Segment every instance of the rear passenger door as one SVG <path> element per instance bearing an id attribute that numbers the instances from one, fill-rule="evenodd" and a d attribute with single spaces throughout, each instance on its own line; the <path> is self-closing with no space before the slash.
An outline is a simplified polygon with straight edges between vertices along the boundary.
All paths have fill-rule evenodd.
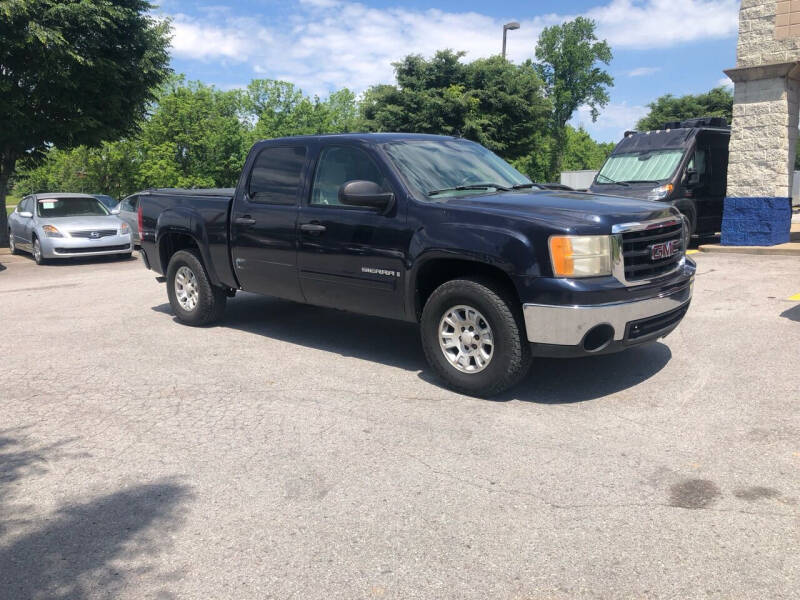
<path id="1" fill-rule="evenodd" d="M 243 290 L 299 301 L 303 299 L 297 275 L 297 220 L 299 200 L 305 185 L 307 149 L 305 145 L 287 144 L 278 146 L 266 146 L 257 150 L 248 175 L 237 189 L 231 215 L 231 252 L 236 276 Z"/>

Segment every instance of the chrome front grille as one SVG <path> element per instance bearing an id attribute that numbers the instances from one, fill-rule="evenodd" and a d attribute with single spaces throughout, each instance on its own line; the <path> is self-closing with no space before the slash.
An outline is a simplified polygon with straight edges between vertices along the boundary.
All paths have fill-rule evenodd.
<path id="1" fill-rule="evenodd" d="M 117 229 L 100 229 L 98 230 L 89 230 L 73 231 L 69 232 L 69 235 L 74 238 L 100 239 L 99 238 L 117 235 Z"/>
<path id="2" fill-rule="evenodd" d="M 682 218 L 677 217 L 642 223 L 632 223 L 614 226 L 616 245 L 614 272 L 616 277 L 626 284 L 637 285 L 671 273 L 678 269 L 683 262 L 685 256 L 687 236 Z M 653 247 L 663 248 L 665 243 L 673 249 L 674 254 L 664 258 L 659 257 Z"/>

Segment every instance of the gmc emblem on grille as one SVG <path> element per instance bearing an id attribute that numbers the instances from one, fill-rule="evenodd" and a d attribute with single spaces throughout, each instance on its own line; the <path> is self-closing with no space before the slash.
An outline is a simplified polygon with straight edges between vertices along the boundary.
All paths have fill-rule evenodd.
<path id="1" fill-rule="evenodd" d="M 679 240 L 671 240 L 663 243 L 653 244 L 650 248 L 651 260 L 659 260 L 671 257 L 677 253 L 680 247 Z"/>

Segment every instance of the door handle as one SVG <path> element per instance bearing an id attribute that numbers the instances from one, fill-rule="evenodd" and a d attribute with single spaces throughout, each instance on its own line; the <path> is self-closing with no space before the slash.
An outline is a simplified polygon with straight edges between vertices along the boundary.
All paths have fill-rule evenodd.
<path id="1" fill-rule="evenodd" d="M 254 225 L 257 221 L 249 216 L 242 216 L 244 217 L 239 217 L 235 219 L 235 223 L 237 224 L 244 225 Z"/>
<path id="2" fill-rule="evenodd" d="M 300 226 L 301 231 L 307 232 L 313 234 L 319 234 L 326 231 L 326 227 L 323 225 L 315 223 L 307 223 Z"/>

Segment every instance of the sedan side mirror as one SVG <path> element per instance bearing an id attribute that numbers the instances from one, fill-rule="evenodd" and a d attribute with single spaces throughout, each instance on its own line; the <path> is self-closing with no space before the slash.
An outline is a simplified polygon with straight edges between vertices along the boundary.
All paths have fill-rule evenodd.
<path id="1" fill-rule="evenodd" d="M 338 195 L 339 202 L 344 205 L 349 206 L 368 208 L 376 210 L 380 212 L 386 212 L 392 205 L 394 201 L 394 194 L 386 191 L 380 186 L 374 182 L 362 180 L 353 180 L 346 183 L 340 187 Z"/>
<path id="2" fill-rule="evenodd" d="M 116 207 L 111 210 L 111 214 L 114 215 L 118 215 L 120 212 L 120 208 L 118 207 Z"/>
<path id="3" fill-rule="evenodd" d="M 22 212 L 18 212 L 18 216 L 22 217 L 23 218 L 31 218 L 33 217 L 33 213 L 28 211 L 20 211 Z"/>

